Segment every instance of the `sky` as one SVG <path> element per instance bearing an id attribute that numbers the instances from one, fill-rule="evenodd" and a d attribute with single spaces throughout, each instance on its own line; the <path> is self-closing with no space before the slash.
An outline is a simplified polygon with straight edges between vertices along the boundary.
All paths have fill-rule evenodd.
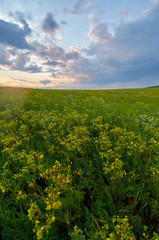
<path id="1" fill-rule="evenodd" d="M 0 0 L 0 86 L 54 89 L 105 89 L 138 88 L 159 85 L 159 0 L 57 0 L 13 0 Z"/>

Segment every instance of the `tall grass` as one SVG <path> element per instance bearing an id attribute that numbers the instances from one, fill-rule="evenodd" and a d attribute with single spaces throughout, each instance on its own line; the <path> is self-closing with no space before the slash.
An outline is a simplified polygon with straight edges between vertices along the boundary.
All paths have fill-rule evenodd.
<path id="1" fill-rule="evenodd" d="M 77 90 L 44 90 L 13 88 L 0 88 L 0 190 L 1 194 L 0 203 L 0 223 L 1 239 L 5 240 L 14 239 L 22 240 L 27 239 L 91 239 L 148 239 L 155 240 L 159 239 L 159 136 L 159 88 L 142 89 L 101 91 Z"/>

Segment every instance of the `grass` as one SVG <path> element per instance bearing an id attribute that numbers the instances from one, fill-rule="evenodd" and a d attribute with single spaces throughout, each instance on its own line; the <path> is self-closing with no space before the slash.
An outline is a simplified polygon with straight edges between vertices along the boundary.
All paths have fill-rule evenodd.
<path id="1" fill-rule="evenodd" d="M 1 239 L 6 240 L 42 239 L 46 240 L 55 239 L 148 239 L 155 240 L 159 239 L 159 137 L 159 89 L 155 88 L 124 90 L 97 90 L 93 91 L 87 90 L 45 90 L 13 88 L 5 88 L 1 87 L 0 92 L 0 188 L 1 195 L 0 202 L 0 223 Z"/>

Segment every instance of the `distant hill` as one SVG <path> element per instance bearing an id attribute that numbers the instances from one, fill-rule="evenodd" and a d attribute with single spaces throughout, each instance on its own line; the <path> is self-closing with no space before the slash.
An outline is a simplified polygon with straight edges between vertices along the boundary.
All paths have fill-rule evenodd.
<path id="1" fill-rule="evenodd" d="M 159 85 L 155 85 L 157 86 L 151 86 L 146 88 L 159 88 Z"/>

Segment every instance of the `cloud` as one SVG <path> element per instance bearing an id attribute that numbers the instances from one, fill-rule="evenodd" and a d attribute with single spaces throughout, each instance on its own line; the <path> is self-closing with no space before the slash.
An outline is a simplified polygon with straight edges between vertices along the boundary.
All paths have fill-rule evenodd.
<path id="1" fill-rule="evenodd" d="M 16 78 L 13 78 L 9 80 L 13 80 L 21 82 L 30 83 L 35 84 L 35 82 L 30 81 L 23 79 Z"/>
<path id="2" fill-rule="evenodd" d="M 10 69 L 15 70 L 16 70 L 32 73 L 37 73 L 41 72 L 42 68 L 40 65 L 40 67 L 35 64 L 36 63 L 31 63 L 29 52 L 24 53 L 24 52 L 17 51 L 15 54 L 16 58 L 14 60 L 10 60 L 9 64 L 10 68 Z"/>
<path id="3" fill-rule="evenodd" d="M 44 20 L 42 24 L 42 28 L 45 33 L 47 34 L 54 35 L 55 33 L 59 28 L 59 26 L 57 22 L 53 17 L 52 13 L 47 13 L 47 15 Z"/>
<path id="4" fill-rule="evenodd" d="M 40 67 L 35 64 L 30 64 L 29 66 L 24 68 L 23 71 L 26 71 L 30 73 L 38 73 L 42 71 L 42 67 Z"/>
<path id="5" fill-rule="evenodd" d="M 57 77 L 56 72 L 56 70 L 53 70 L 52 73 L 51 77 L 54 78 L 56 78 Z"/>
<path id="6" fill-rule="evenodd" d="M 34 51 L 35 55 L 36 55 L 42 58 L 46 56 L 47 56 L 47 52 L 48 46 L 45 45 L 36 40 L 32 41 L 32 46 L 35 47 L 33 48 L 37 50 Z"/>
<path id="7" fill-rule="evenodd" d="M 48 72 L 53 73 L 54 77 L 61 75 L 60 69 L 65 69 L 68 61 L 75 61 L 79 58 L 79 53 L 73 50 L 67 52 L 62 48 L 55 44 L 47 45 L 46 41 L 46 45 L 34 40 L 30 41 L 30 45 L 25 39 L 30 35 L 31 31 L 26 21 L 25 16 L 22 12 L 10 12 L 9 14 L 10 18 L 14 18 L 14 22 L 17 21 L 17 24 L 1 20 L 0 21 L 0 48 L 1 52 L 0 59 L 0 65 L 7 66 L 9 70 L 13 70 L 27 72 L 31 73 Z M 56 22 L 53 18 L 52 14 L 48 13 L 46 17 L 43 22 L 43 31 L 51 33 L 55 33 L 59 26 L 58 26 Z M 33 60 L 37 59 L 40 58 L 40 63 L 37 65 Z M 58 71 L 56 73 L 55 70 L 57 67 Z"/>
<path id="8" fill-rule="evenodd" d="M 48 61 L 44 63 L 44 65 L 56 67 L 58 66 L 61 67 L 65 67 L 65 64 L 61 62 L 57 61 Z"/>
<path id="9" fill-rule="evenodd" d="M 159 4 L 159 0 L 151 0 L 152 4 Z"/>
<path id="10" fill-rule="evenodd" d="M 30 57 L 30 53 L 28 52 L 24 52 L 26 53 L 19 51 L 21 50 L 13 49 L 9 50 L 0 45 L 0 49 L 1 53 L 0 58 L 0 65 L 4 65 L 10 69 L 8 70 L 24 71 L 22 72 L 37 73 L 42 72 L 42 67 L 38 65 L 31 61 Z M 11 53 L 13 53 L 14 59 L 12 59 L 12 57 Z"/>
<path id="11" fill-rule="evenodd" d="M 98 23 L 95 19 L 92 24 L 90 26 L 90 30 L 88 34 L 88 36 L 90 40 L 90 42 L 104 42 L 104 43 L 110 40 L 111 38 L 111 36 L 108 31 L 108 24 L 106 23 Z"/>
<path id="12" fill-rule="evenodd" d="M 70 60 L 75 61 L 79 59 L 80 57 L 80 53 L 76 52 L 78 51 L 71 50 L 73 51 L 69 51 L 69 52 L 65 54 L 65 60 L 69 61 Z"/>
<path id="13" fill-rule="evenodd" d="M 114 37 L 111 41 L 110 45 L 111 47 L 111 43 L 119 49 L 119 45 L 123 53 L 124 49 L 127 53 L 129 48 L 129 52 L 134 52 L 135 55 L 142 52 L 148 51 L 152 51 L 152 50 L 157 48 L 158 50 L 159 34 L 159 30 L 157 22 L 159 22 L 159 13 L 158 15 L 159 10 L 159 6 L 155 7 L 157 8 L 152 9 L 152 10 L 135 21 L 122 24 L 116 29 L 116 32 Z"/>
<path id="14" fill-rule="evenodd" d="M 73 7 L 74 8 L 66 8 L 64 9 L 64 13 L 75 15 L 81 15 L 87 13 L 91 10 L 93 9 L 97 9 L 100 7 L 97 5 L 93 5 L 91 2 L 91 1 L 87 3 L 87 7 L 84 6 L 82 9 L 82 7 L 85 3 L 87 1 L 83 0 L 76 0 L 76 2 Z"/>
<path id="15" fill-rule="evenodd" d="M 26 18 L 24 13 L 19 11 L 13 11 L 15 12 L 10 12 L 9 11 L 8 16 L 14 19 L 18 22 L 19 22 L 23 25 L 26 30 L 27 32 L 27 29 L 30 34 L 31 29 L 29 27 L 28 23 L 26 22 Z M 27 17 L 27 19 L 31 20 L 32 16 L 29 14 Z"/>
<path id="16" fill-rule="evenodd" d="M 88 36 L 90 40 L 90 46 L 87 52 L 93 54 L 93 48 L 95 53 L 98 49 L 103 48 L 104 52 L 107 48 L 107 58 L 109 55 L 123 58 L 127 56 L 133 56 L 138 54 L 142 52 L 149 51 L 158 47 L 159 33 L 159 29 L 157 23 L 159 20 L 159 16 L 158 12 L 159 10 L 159 6 L 152 9 L 147 13 L 146 13 L 136 20 L 127 22 L 121 22 L 119 26 L 116 27 L 113 34 L 109 32 L 109 23 L 101 23 L 94 19 L 90 26 L 90 30 Z"/>
<path id="17" fill-rule="evenodd" d="M 23 70 L 25 65 L 30 59 L 30 56 L 29 58 L 28 53 L 20 53 L 18 50 L 16 53 L 16 57 L 17 56 L 15 60 L 12 61 L 12 65 L 13 69 Z"/>
<path id="18" fill-rule="evenodd" d="M 42 57 L 52 61 L 53 58 L 55 61 L 64 59 L 65 54 L 65 50 L 63 48 L 59 47 L 56 45 L 52 45 L 50 46 L 46 46 L 48 47 L 44 46 L 43 48 L 41 47 L 40 51 L 37 51 L 38 54 Z"/>
<path id="19" fill-rule="evenodd" d="M 75 4 L 72 9 L 65 8 L 64 11 L 66 13 L 72 14 L 75 15 L 80 15 L 86 12 L 88 10 L 84 9 L 81 9 L 82 6 L 84 2 L 84 0 L 77 0 Z"/>
<path id="20" fill-rule="evenodd" d="M 67 52 L 62 48 L 54 44 L 47 46 L 44 45 L 39 43 L 38 41 L 35 41 L 31 44 L 36 48 L 36 52 L 35 54 L 43 60 L 45 60 L 44 65 L 53 66 L 57 66 L 64 67 L 67 63 L 69 61 L 77 61 L 80 56 L 80 52 L 75 48 L 70 48 L 70 50 L 71 51 Z"/>
<path id="21" fill-rule="evenodd" d="M 139 86 L 148 84 L 148 78 L 155 85 L 157 80 L 159 77 L 159 57 L 157 54 L 159 51 L 159 30 L 158 26 L 159 18 L 159 5 L 153 2 L 152 6 L 150 9 L 135 20 L 123 21 L 114 29 L 114 33 L 110 32 L 110 27 L 108 22 L 101 22 L 93 17 L 89 19 L 91 20 L 90 29 L 88 34 L 89 42 L 89 46 L 82 49 L 77 47 L 70 47 L 68 52 L 58 45 L 47 43 L 43 44 L 38 41 L 33 40 L 30 44 L 25 40 L 30 34 L 31 30 L 27 23 L 24 15 L 20 13 L 16 15 L 16 21 L 19 21 L 20 25 L 0 20 L 3 27 L 6 23 L 9 30 L 5 29 L 10 34 L 13 30 L 14 36 L 24 36 L 21 37 L 23 45 L 29 44 L 29 48 L 19 48 L 19 37 L 16 44 L 11 44 L 12 48 L 6 46 L 10 45 L 8 34 L 5 43 L 1 40 L 1 34 L 0 37 L 0 64 L 9 67 L 10 70 L 17 70 L 32 73 L 42 72 L 51 74 L 46 77 L 46 80 L 41 80 L 39 83 L 50 86 L 55 83 L 47 79 L 56 78 L 56 82 L 64 81 L 60 86 L 69 85 L 79 86 L 96 88 L 101 88 L 107 86 L 133 86 L 133 83 Z M 51 13 L 47 15 L 43 22 L 43 31 L 52 35 L 54 35 L 59 28 Z M 77 1 L 78 5 L 73 6 L 76 10 L 80 10 L 83 3 L 83 1 Z M 39 59 L 39 61 L 35 63 L 35 59 Z M 29 49 L 31 45 L 33 50 Z M 127 81 L 130 84 L 126 85 Z"/>
<path id="22" fill-rule="evenodd" d="M 1 19 L 0 20 L 0 43 L 3 44 L 15 47 L 19 49 L 26 49 L 33 50 L 33 47 L 27 42 L 26 38 L 31 32 L 31 30 L 28 25 L 24 19 L 22 20 L 21 18 L 21 23 L 23 24 L 23 28 L 19 28 L 21 27 L 17 24 L 5 21 Z"/>
<path id="23" fill-rule="evenodd" d="M 136 20 L 127 22 L 121 22 L 116 28 L 113 34 L 109 32 L 109 23 L 101 23 L 97 20 L 93 18 L 90 28 L 89 34 L 90 44 L 88 48 L 85 48 L 81 51 L 86 57 L 80 57 L 75 61 L 67 63 L 67 70 L 64 74 L 74 76 L 78 84 L 99 86 L 103 87 L 107 84 L 112 84 L 118 82 L 121 87 L 124 83 L 129 82 L 129 87 L 133 83 L 140 85 L 140 83 L 147 84 L 148 80 L 155 84 L 157 79 L 159 79 L 159 57 L 157 54 L 159 51 L 159 30 L 158 26 L 159 18 L 159 6 L 157 3 L 149 12 L 145 13 Z"/>
<path id="24" fill-rule="evenodd" d="M 22 50 L 18 50 L 15 48 L 9 49 L 6 47 L 3 46 L 5 45 L 0 44 L 0 53 L 1 51 L 0 58 L 0 65 L 3 65 L 9 68 L 9 70 L 13 70 L 26 72 L 33 73 L 38 73 L 42 71 L 42 67 L 41 66 L 37 66 L 34 62 L 33 64 L 30 58 L 30 53 L 29 51 L 25 52 L 20 51 Z M 11 57 L 14 56 L 14 59 Z"/>
<path id="25" fill-rule="evenodd" d="M 2 45 L 0 43 L 0 65 L 9 65 L 9 59 L 10 55 L 6 48 Z"/>
<path id="26" fill-rule="evenodd" d="M 38 82 L 43 83 L 41 84 L 46 85 L 52 82 L 49 80 L 42 80 Z"/>
<path id="27" fill-rule="evenodd" d="M 69 23 L 65 21 L 61 21 L 62 26 L 63 25 L 67 25 Z"/>

